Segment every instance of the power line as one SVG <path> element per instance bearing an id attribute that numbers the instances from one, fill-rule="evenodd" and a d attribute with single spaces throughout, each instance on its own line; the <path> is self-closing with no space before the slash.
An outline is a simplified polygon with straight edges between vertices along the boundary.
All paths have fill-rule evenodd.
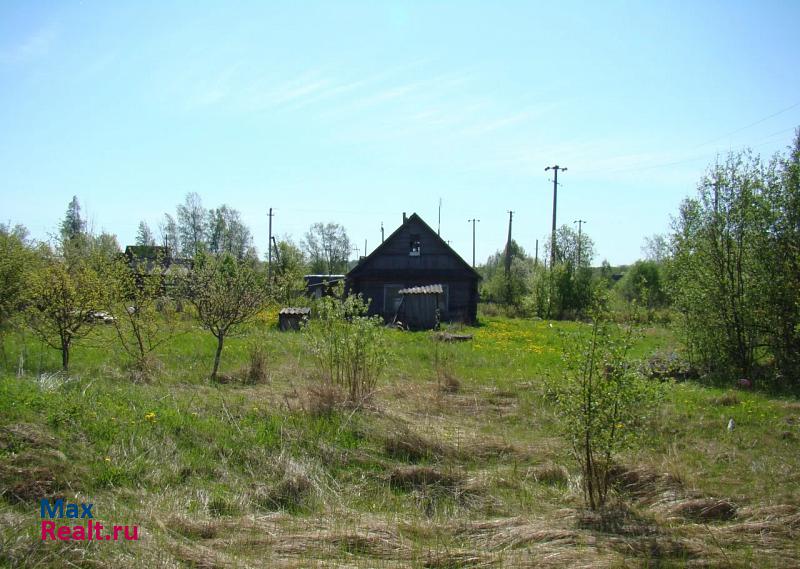
<path id="1" fill-rule="evenodd" d="M 758 120 L 743 127 L 737 129 L 721 136 L 700 144 L 693 148 L 698 148 L 718 141 L 729 137 L 766 121 L 800 106 L 800 102 L 796 103 Z"/>

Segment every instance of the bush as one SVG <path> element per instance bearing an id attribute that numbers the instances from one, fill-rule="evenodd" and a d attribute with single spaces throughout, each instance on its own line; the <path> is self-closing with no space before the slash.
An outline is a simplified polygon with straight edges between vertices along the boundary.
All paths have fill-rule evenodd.
<path id="1" fill-rule="evenodd" d="M 387 344 L 382 319 L 378 316 L 370 317 L 366 315 L 368 306 L 360 296 L 349 296 L 340 301 L 333 297 L 325 297 L 319 300 L 315 308 L 315 316 L 304 329 L 315 361 L 319 381 L 339 386 L 345 390 L 350 403 L 359 404 L 370 398 L 387 361 Z"/>
<path id="2" fill-rule="evenodd" d="M 565 354 L 569 371 L 561 382 L 550 382 L 549 391 L 556 401 L 564 434 L 572 446 L 574 455 L 581 469 L 584 494 L 587 505 L 594 511 L 605 504 L 611 483 L 611 475 L 615 458 L 622 450 L 636 442 L 641 435 L 641 424 L 650 415 L 657 400 L 656 384 L 646 382 L 636 371 L 628 356 L 633 337 L 632 326 L 622 331 L 606 321 L 604 316 L 595 314 L 590 341 L 579 354 Z"/>

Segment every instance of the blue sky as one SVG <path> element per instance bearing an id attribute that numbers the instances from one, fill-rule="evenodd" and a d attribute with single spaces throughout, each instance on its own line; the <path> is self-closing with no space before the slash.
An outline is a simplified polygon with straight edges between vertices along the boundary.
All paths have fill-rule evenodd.
<path id="1" fill-rule="evenodd" d="M 471 218 L 479 217 L 477 256 L 481 260 L 504 245 L 509 210 L 514 210 L 514 236 L 528 251 L 550 231 L 552 180 L 543 167 L 557 163 L 569 168 L 560 178 L 558 224 L 582 218 L 597 247 L 595 262 L 629 263 L 639 257 L 643 237 L 669 229 L 670 218 L 716 156 L 747 146 L 766 156 L 786 147 L 800 123 L 799 2 L 361 2 L 1 2 L 0 6 L 0 220 L 26 224 L 36 238 L 44 238 L 55 229 L 72 195 L 77 195 L 95 230 L 114 231 L 123 246 L 133 241 L 138 222 L 144 218 L 152 227 L 191 191 L 199 193 L 208 208 L 225 203 L 242 211 L 262 253 L 266 247 L 268 207 L 275 207 L 274 232 L 300 238 L 313 221 L 339 221 L 361 249 L 378 245 L 381 221 L 389 234 L 401 222 L 402 212 L 417 212 L 436 228 L 438 202 L 442 200 L 442 235 L 469 261 L 471 257 Z"/>

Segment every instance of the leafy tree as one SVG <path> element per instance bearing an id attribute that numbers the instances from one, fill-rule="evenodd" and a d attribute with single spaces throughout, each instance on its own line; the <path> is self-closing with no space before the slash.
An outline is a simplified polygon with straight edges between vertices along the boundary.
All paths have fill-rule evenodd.
<path id="1" fill-rule="evenodd" d="M 14 315 L 18 313 L 24 305 L 26 286 L 24 273 L 34 259 L 27 240 L 27 230 L 22 226 L 18 225 L 12 228 L 6 224 L 0 224 L 0 350 L 3 346 L 2 338 Z"/>
<path id="2" fill-rule="evenodd" d="M 162 245 L 168 248 L 171 255 L 176 256 L 180 253 L 180 243 L 178 237 L 178 226 L 173 217 L 169 214 L 164 214 L 164 218 L 159 224 L 159 231 Z"/>
<path id="3" fill-rule="evenodd" d="M 140 221 L 138 228 L 135 244 L 139 246 L 155 246 L 155 240 L 148 224 L 144 221 Z"/>
<path id="4" fill-rule="evenodd" d="M 481 296 L 486 300 L 520 308 L 523 298 L 531 292 L 531 280 L 534 270 L 534 261 L 517 242 L 512 239 L 510 246 L 511 266 L 508 275 L 505 270 L 505 250 L 497 252 L 488 258 L 486 263 L 481 269 L 483 280 L 481 284 Z"/>
<path id="5" fill-rule="evenodd" d="M 216 380 L 225 338 L 245 324 L 252 320 L 265 305 L 268 299 L 268 288 L 265 275 L 255 270 L 250 261 L 239 261 L 226 253 L 219 257 L 202 254 L 197 257 L 193 273 L 187 281 L 187 298 L 195 306 L 201 325 L 212 333 L 217 340 L 217 345 L 211 377 L 212 381 Z"/>
<path id="6" fill-rule="evenodd" d="M 277 246 L 273 251 L 273 266 L 272 270 L 273 278 L 272 287 L 274 300 L 283 305 L 296 304 L 304 298 L 305 284 L 303 277 L 306 271 L 305 257 L 302 250 L 287 237 L 277 242 Z"/>
<path id="7" fill-rule="evenodd" d="M 206 240 L 207 230 L 207 213 L 202 204 L 202 200 L 197 193 L 191 192 L 186 195 L 184 203 L 177 207 L 178 228 L 177 227 L 181 245 L 181 252 L 183 256 L 192 258 L 204 249 Z"/>
<path id="8" fill-rule="evenodd" d="M 619 282 L 617 286 L 623 298 L 629 301 L 634 301 L 641 305 L 651 308 L 664 306 L 667 299 L 660 267 L 655 261 L 638 261 L 628 269 L 623 277 Z"/>
<path id="9" fill-rule="evenodd" d="M 211 209 L 208 213 L 208 251 L 214 254 L 228 253 L 241 260 L 248 256 L 255 257 L 255 253 L 252 242 L 252 236 L 248 227 L 242 222 L 240 213 L 224 204 L 216 209 Z"/>
<path id="10" fill-rule="evenodd" d="M 325 224 L 318 222 L 312 225 L 306 233 L 303 245 L 309 260 L 311 271 L 315 273 L 328 274 L 338 274 L 346 271 L 351 247 L 351 242 L 343 226 L 335 223 L 329 223 Z"/>
<path id="11" fill-rule="evenodd" d="M 642 248 L 642 252 L 644 255 L 646 260 L 651 261 L 657 264 L 661 264 L 668 260 L 670 253 L 670 243 L 667 235 L 657 233 L 649 237 L 645 237 L 645 242 Z"/>
<path id="12" fill-rule="evenodd" d="M 685 338 L 691 354 L 708 370 L 733 372 L 749 376 L 753 368 L 757 348 L 761 343 L 759 329 L 759 310 L 763 289 L 758 278 L 759 257 L 764 251 L 764 240 L 769 231 L 769 204 L 764 192 L 764 172 L 760 161 L 748 152 L 729 155 L 725 163 L 714 165 L 700 182 L 697 198 L 688 199 L 682 203 L 673 238 L 675 246 L 670 279 L 676 306 L 683 316 Z"/>
<path id="13" fill-rule="evenodd" d="M 69 371 L 70 351 L 73 343 L 89 334 L 93 330 L 92 322 L 95 311 L 106 305 L 106 287 L 99 273 L 87 262 L 83 261 L 67 264 L 63 259 L 50 255 L 42 261 L 42 267 L 27 271 L 26 280 L 28 307 L 26 311 L 27 318 L 31 328 L 48 346 L 61 352 L 63 371 Z"/>
<path id="14" fill-rule="evenodd" d="M 577 353 L 565 353 L 568 371 L 562 379 L 549 381 L 548 390 L 555 400 L 563 433 L 572 446 L 573 454 L 582 471 L 582 483 L 586 504 L 593 510 L 602 508 L 609 494 L 611 470 L 621 452 L 637 443 L 641 439 L 643 422 L 651 415 L 659 399 L 656 384 L 649 383 L 639 376 L 629 354 L 634 334 L 631 326 L 620 330 L 608 323 L 607 316 L 601 309 L 594 314 L 591 336 L 587 344 Z"/>
<path id="15" fill-rule="evenodd" d="M 321 382 L 342 388 L 346 391 L 348 402 L 355 404 L 361 404 L 370 398 L 387 363 L 387 345 L 385 328 L 380 316 L 367 317 L 368 305 L 360 296 L 349 296 L 341 301 L 333 297 L 323 297 L 317 301 L 315 308 L 316 316 L 307 324 L 305 331 Z"/>
<path id="16" fill-rule="evenodd" d="M 174 335 L 175 329 L 172 304 L 166 297 L 167 274 L 166 273 L 167 259 L 144 260 L 130 259 L 119 256 L 110 264 L 107 282 L 111 285 L 111 292 L 107 300 L 109 311 L 114 317 L 114 325 L 121 347 L 131 361 L 133 370 L 146 380 L 154 370 L 154 351 Z"/>

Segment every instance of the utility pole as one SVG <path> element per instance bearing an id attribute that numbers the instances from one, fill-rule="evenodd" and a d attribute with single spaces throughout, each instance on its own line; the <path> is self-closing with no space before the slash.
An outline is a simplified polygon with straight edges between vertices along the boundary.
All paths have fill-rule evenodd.
<path id="1" fill-rule="evenodd" d="M 554 170 L 553 191 L 553 204 L 551 238 L 551 256 L 550 263 L 551 269 L 555 266 L 556 252 L 556 221 L 558 174 L 559 170 L 563 171 L 567 171 L 567 167 L 561 167 L 557 165 L 545 167 L 545 171 Z"/>
<path id="2" fill-rule="evenodd" d="M 578 224 L 578 233 L 577 256 L 577 262 L 576 267 L 580 267 L 581 257 L 581 248 L 582 242 L 581 237 L 582 225 L 588 221 L 579 219 L 572 222 Z"/>
<path id="3" fill-rule="evenodd" d="M 269 282 L 272 282 L 272 228 L 273 208 L 270 208 L 268 216 L 269 218 L 269 231 L 268 254 L 268 278 Z"/>
<path id="4" fill-rule="evenodd" d="M 440 235 L 441 218 L 441 214 L 442 200 L 443 199 L 439 198 L 438 213 L 437 235 Z"/>
<path id="5" fill-rule="evenodd" d="M 467 221 L 472 223 L 472 267 L 475 268 L 475 256 L 476 234 L 476 222 L 480 222 L 480 220 L 474 218 Z"/>
<path id="6" fill-rule="evenodd" d="M 367 255 L 367 239 L 365 238 L 364 253 L 365 258 Z"/>
<path id="7" fill-rule="evenodd" d="M 505 272 L 507 279 L 510 275 L 511 265 L 511 249 L 512 229 L 513 211 L 508 211 L 509 215 L 509 220 L 508 237 L 506 249 L 505 264 Z"/>
<path id="8" fill-rule="evenodd" d="M 385 242 L 384 241 L 384 229 L 383 222 L 381 222 L 381 243 Z"/>
<path id="9" fill-rule="evenodd" d="M 539 241 L 540 240 L 536 239 L 535 248 L 535 262 L 534 266 L 537 267 L 538 267 L 538 257 Z"/>

